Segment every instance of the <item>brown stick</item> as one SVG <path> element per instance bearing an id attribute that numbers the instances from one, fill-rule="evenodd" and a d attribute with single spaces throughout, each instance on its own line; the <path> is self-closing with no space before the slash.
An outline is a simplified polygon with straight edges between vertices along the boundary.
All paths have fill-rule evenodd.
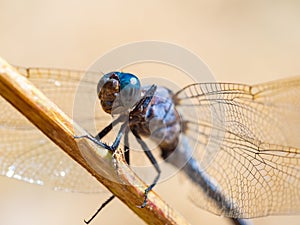
<path id="1" fill-rule="evenodd" d="M 76 134 L 85 134 L 85 131 L 77 125 L 54 104 L 29 82 L 29 80 L 22 76 L 12 67 L 0 58 L 0 94 L 26 117 L 58 146 L 112 192 L 117 197 L 122 201 L 134 212 L 148 224 L 189 224 L 186 220 L 173 209 L 160 199 L 158 195 L 151 191 L 148 196 L 148 202 L 146 208 L 139 208 L 144 199 L 144 191 L 146 186 L 127 165 L 121 154 L 116 158 L 118 171 L 112 165 L 112 158 L 110 153 L 84 138 L 78 139 L 74 139 L 74 130 L 76 130 Z M 122 181 L 122 184 L 107 178 L 111 177 Z M 84 152 L 84 157 L 81 153 Z"/>

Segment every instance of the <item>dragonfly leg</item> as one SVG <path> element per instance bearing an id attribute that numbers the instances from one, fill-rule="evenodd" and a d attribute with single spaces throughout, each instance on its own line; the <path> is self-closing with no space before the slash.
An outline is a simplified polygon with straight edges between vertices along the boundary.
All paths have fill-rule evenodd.
<path id="1" fill-rule="evenodd" d="M 130 157 L 129 144 L 128 133 L 129 135 L 129 130 L 127 129 L 124 136 L 124 156 L 126 161 L 129 166 L 130 164 Z"/>
<path id="2" fill-rule="evenodd" d="M 97 134 L 95 137 L 97 140 L 100 140 L 111 131 L 113 127 L 113 123 L 110 123 L 110 124 Z"/>
<path id="3" fill-rule="evenodd" d="M 94 214 L 90 219 L 86 221 L 86 220 L 83 221 L 87 224 L 88 224 L 92 221 L 103 208 L 114 199 L 115 196 L 113 194 L 111 197 L 106 200 Z"/>
<path id="4" fill-rule="evenodd" d="M 128 131 L 128 122 L 126 122 L 122 124 L 120 129 L 114 142 L 113 143 L 110 147 L 110 149 L 114 152 L 116 150 L 119 145 L 122 138 L 126 132 L 127 129 Z"/>
<path id="5" fill-rule="evenodd" d="M 101 131 L 94 137 L 92 135 L 88 134 L 83 135 L 79 136 L 74 136 L 75 139 L 84 138 L 86 138 L 90 140 L 96 144 L 112 152 L 116 151 L 115 150 L 119 145 L 121 139 L 124 134 L 125 131 L 128 124 L 127 122 L 124 122 L 121 127 L 117 136 L 117 137 L 112 145 L 110 146 L 100 141 L 100 140 L 112 130 L 113 126 L 122 121 L 123 121 L 126 116 L 127 115 L 122 114 L 116 119 Z"/>
<path id="6" fill-rule="evenodd" d="M 147 204 L 148 194 L 153 188 L 157 183 L 157 182 L 159 179 L 161 172 L 160 168 L 159 167 L 155 158 L 146 144 L 140 137 L 139 135 L 135 133 L 136 138 L 139 144 L 140 144 L 146 155 L 154 167 L 157 172 L 157 174 L 151 185 L 150 184 L 146 190 L 145 188 L 144 195 L 144 201 L 142 205 L 139 207 L 144 208 Z"/>
<path id="7" fill-rule="evenodd" d="M 98 133 L 95 137 L 96 139 L 100 140 L 110 132 L 115 125 L 125 120 L 128 116 L 129 115 L 125 115 L 123 114 L 121 115 L 107 126 Z"/>
<path id="8" fill-rule="evenodd" d="M 84 134 L 86 135 L 74 136 L 75 139 L 86 138 L 95 143 L 95 144 L 100 146 L 108 150 L 112 151 L 111 147 L 108 145 L 102 142 L 91 135 L 89 134 Z"/>

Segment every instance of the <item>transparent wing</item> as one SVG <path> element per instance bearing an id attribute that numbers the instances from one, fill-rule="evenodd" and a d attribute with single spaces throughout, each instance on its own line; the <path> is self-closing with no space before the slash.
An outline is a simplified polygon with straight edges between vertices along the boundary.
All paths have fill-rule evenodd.
<path id="1" fill-rule="evenodd" d="M 62 189 L 67 191 L 90 192 L 100 192 L 101 186 L 91 175 L 64 153 L 36 128 L 22 115 L 1 97 L 0 102 L 1 111 L 0 122 L 0 173 L 5 176 L 14 178 L 28 182 L 49 186 L 56 189 Z M 33 69 L 19 68 L 20 73 L 29 79 L 66 113 L 70 116 L 74 115 L 73 106 L 79 85 L 85 88 L 86 94 L 91 94 L 96 95 L 97 81 L 102 74 L 65 70 L 43 69 L 31 68 Z M 83 112 L 80 117 L 77 117 L 79 124 L 85 124 L 89 120 Z M 99 119 L 103 115 L 95 115 Z M 98 123 L 105 123 L 104 119 Z"/>
<path id="2" fill-rule="evenodd" d="M 251 86 L 236 84 L 219 83 L 199 84 L 193 84 L 179 91 L 173 98 L 178 104 L 177 108 L 182 112 L 185 128 L 185 134 L 188 138 L 191 146 L 195 146 L 194 156 L 212 179 L 217 185 L 217 189 L 230 199 L 231 205 L 238 208 L 238 212 L 226 212 L 222 209 L 217 208 L 213 201 L 203 193 L 200 189 L 196 187 L 198 196 L 193 192 L 193 199 L 199 206 L 217 214 L 222 214 L 233 217 L 255 217 L 273 214 L 287 214 L 300 213 L 300 140 L 298 136 L 300 132 L 300 77 L 290 79 Z"/>

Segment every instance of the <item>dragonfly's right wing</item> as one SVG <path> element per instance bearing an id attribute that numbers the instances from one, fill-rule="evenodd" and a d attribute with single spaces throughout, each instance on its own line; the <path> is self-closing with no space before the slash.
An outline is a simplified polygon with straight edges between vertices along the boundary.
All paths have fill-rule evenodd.
<path id="1" fill-rule="evenodd" d="M 28 182 L 49 186 L 56 189 L 61 189 L 69 191 L 88 192 L 97 192 L 102 191 L 101 185 L 86 171 L 56 146 L 36 128 L 22 115 L 1 97 L 0 102 L 1 113 L 0 120 L 0 174 L 5 176 L 14 178 Z M 32 68 L 19 68 L 19 72 L 28 78 L 68 115 L 72 117 L 74 110 L 73 106 L 76 99 L 77 90 L 80 85 L 86 90 L 85 94 L 96 95 L 96 84 L 101 74 L 80 72 L 79 71 L 48 69 Z M 90 118 L 85 117 L 85 112 L 76 118 L 79 124 L 88 122 Z"/>
<path id="2" fill-rule="evenodd" d="M 300 76 L 286 80 L 251 86 L 239 84 L 221 83 L 193 84 L 179 91 L 174 97 L 178 109 L 182 112 L 185 135 L 189 140 L 190 147 L 194 149 L 194 156 L 201 166 L 216 185 L 215 190 L 224 194 L 230 201 L 231 206 L 240 210 L 228 212 L 224 209 L 217 208 L 213 201 L 202 192 L 196 197 L 193 191 L 193 199 L 202 207 L 215 213 L 235 217 L 254 217 L 275 214 L 287 214 L 300 212 L 300 141 L 299 137 L 300 131 Z"/>

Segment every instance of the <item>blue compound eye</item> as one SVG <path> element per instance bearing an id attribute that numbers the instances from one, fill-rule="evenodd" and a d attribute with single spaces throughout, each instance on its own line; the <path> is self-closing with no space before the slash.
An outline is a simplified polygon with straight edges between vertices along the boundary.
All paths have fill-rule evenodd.
<path id="1" fill-rule="evenodd" d="M 102 107 L 105 112 L 109 113 L 118 114 L 128 110 L 132 107 L 139 101 L 140 97 L 140 82 L 138 78 L 134 75 L 129 73 L 115 72 L 110 72 L 112 73 L 105 74 L 100 80 L 97 87 L 98 97 L 101 102 Z"/>
<path id="2" fill-rule="evenodd" d="M 140 89 L 141 91 L 140 83 L 139 79 L 134 75 L 129 73 L 119 73 L 120 86 L 121 88 L 120 95 L 120 99 L 124 107 L 129 108 L 133 107 L 139 100 L 140 98 Z"/>

